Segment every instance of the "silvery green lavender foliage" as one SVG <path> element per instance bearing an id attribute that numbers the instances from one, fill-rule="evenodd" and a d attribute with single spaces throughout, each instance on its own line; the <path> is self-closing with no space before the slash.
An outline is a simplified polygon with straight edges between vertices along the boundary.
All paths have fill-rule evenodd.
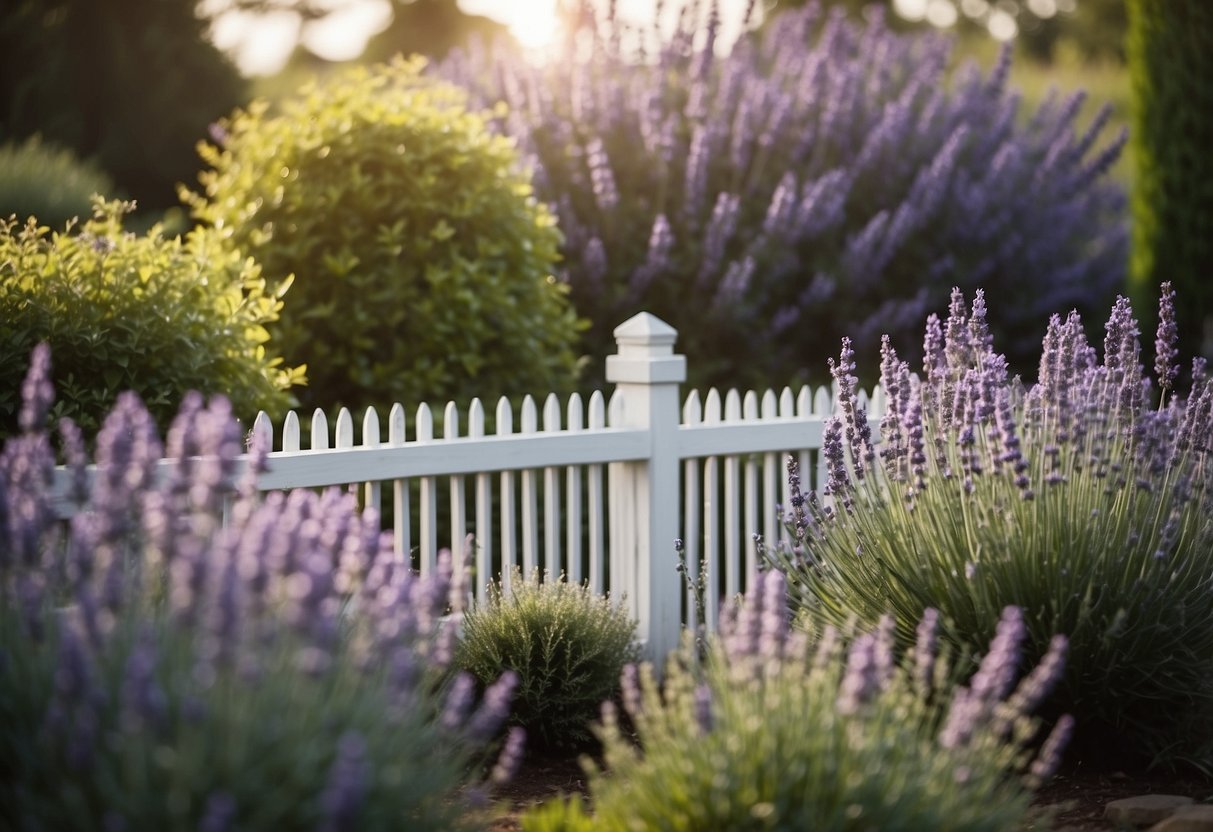
<path id="1" fill-rule="evenodd" d="M 150 416 L 133 394 L 123 394 L 96 440 L 97 466 L 90 486 L 80 432 L 67 420 L 60 424 L 61 447 L 75 476 L 72 496 L 81 508 L 66 526 L 58 523 L 48 491 L 55 457 L 43 421 L 53 396 L 46 345 L 34 352 L 20 416 L 21 434 L 7 442 L 0 457 L 0 827 L 17 830 L 201 829 L 440 830 L 465 828 L 476 814 L 469 809 L 487 785 L 478 767 L 506 715 L 513 676 L 495 682 L 479 704 L 470 694 L 470 678 L 444 675 L 455 632 L 440 617 L 462 588 L 452 585 L 449 557 L 435 576 L 422 579 L 394 560 L 373 513 L 359 513 L 349 493 L 300 490 L 258 499 L 251 479 L 265 457 L 254 451 L 247 473 L 234 482 L 243 439 L 226 400 L 188 396 L 163 449 Z M 513 733 L 490 779 L 504 777 L 519 755 L 522 735 Z M 158 461 L 166 454 L 179 462 L 167 474 Z"/>
<path id="2" fill-rule="evenodd" d="M 679 29 L 645 54 L 643 44 L 658 35 L 585 13 L 583 30 L 539 68 L 504 46 L 457 52 L 436 71 L 468 88 L 480 104 L 507 103 L 498 128 L 516 139 L 533 170 L 536 194 L 553 205 L 564 235 L 564 272 L 576 309 L 593 320 L 587 339 L 592 377 L 600 377 L 602 356 L 613 352 L 612 327 L 645 309 L 679 329 L 681 350 L 690 357 L 691 384 L 767 385 L 772 378 L 806 377 L 811 358 L 829 353 L 843 334 L 874 358 L 882 331 L 907 355 L 925 311 L 945 304 L 950 286 L 985 287 L 1004 301 L 992 323 L 1014 366 L 1029 361 L 1046 315 L 1059 307 L 1102 311 L 1121 282 L 1126 254 L 1123 192 L 1104 175 L 1121 150 L 1123 136 L 1101 143 L 1106 110 L 1081 134 L 1074 123 L 1084 94 L 1050 98 L 1028 119 L 1021 118 L 1019 95 L 1007 89 L 1010 53 L 986 76 L 973 64 L 950 70 L 951 41 L 942 36 L 901 35 L 890 30 L 878 15 L 865 25 L 848 20 L 839 8 L 824 14 L 816 4 L 781 14 L 764 30 L 741 39 L 724 58 L 713 58 L 718 19 L 713 5 L 705 30 L 696 35 L 699 2 L 680 2 Z"/>
<path id="3" fill-rule="evenodd" d="M 1063 716 L 1035 755 L 1029 750 L 1040 726 L 1030 715 L 1060 674 L 1066 658 L 1066 639 L 1057 637 L 1044 660 L 1018 682 L 1025 627 L 1023 613 L 1009 606 L 977 672 L 965 686 L 952 686 L 950 662 L 937 648 L 938 614 L 929 608 L 921 618 L 915 646 L 897 658 L 892 618 L 882 619 L 874 630 L 849 636 L 828 626 L 814 639 L 791 627 L 783 574 L 771 569 L 753 582 L 743 602 L 727 614 L 700 667 L 689 652 L 670 664 L 660 692 L 648 666 L 624 670 L 622 703 L 636 734 L 624 730 L 612 703 L 603 707 L 603 769 L 587 762 L 594 817 L 589 824 L 578 803 L 551 803 L 523 819 L 524 831 L 589 829 L 776 830 L 1003 830 L 1021 828 L 1029 810 L 1030 789 L 1052 776 L 1072 725 Z"/>
<path id="4" fill-rule="evenodd" d="M 930 604 L 942 615 L 941 637 L 957 649 L 971 649 L 989 638 L 1002 607 L 1015 604 L 1024 610 L 1029 661 L 1043 655 L 1053 633 L 1065 633 L 1072 644 L 1068 669 L 1053 706 L 1078 715 L 1082 745 L 1112 738 L 1121 751 L 1177 760 L 1208 740 L 1213 692 L 1213 484 L 1209 455 L 1213 434 L 1213 389 L 1201 358 L 1192 363 L 1193 388 L 1185 399 L 1176 394 L 1174 292 L 1165 284 L 1160 305 L 1156 393 L 1141 364 L 1138 329 L 1127 300 L 1118 299 L 1107 323 L 1102 362 L 1086 340 L 1078 314 L 1050 318 L 1036 383 L 1026 389 L 992 346 L 983 294 L 978 292 L 969 309 L 960 291 L 954 292 L 946 322 L 928 318 L 922 373 L 915 376 L 886 341 L 881 369 L 888 404 L 877 452 L 862 429 L 867 417 L 854 407 L 853 355 L 846 341 L 834 372 L 847 406 L 827 426 L 825 495 L 804 494 L 793 462 L 790 473 L 793 496 L 790 527 L 794 542 L 767 553 L 789 576 L 797 606 L 819 621 L 875 620 L 892 611 L 902 643 L 912 640 L 919 609 Z"/>

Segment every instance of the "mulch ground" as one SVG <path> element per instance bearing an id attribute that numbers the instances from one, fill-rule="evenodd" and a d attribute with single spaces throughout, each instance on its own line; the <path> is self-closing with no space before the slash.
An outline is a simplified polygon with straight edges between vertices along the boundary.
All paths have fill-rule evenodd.
<path id="1" fill-rule="evenodd" d="M 1199 802 L 1213 802 L 1213 781 L 1194 772 L 1131 772 L 1093 768 L 1080 763 L 1068 765 L 1048 784 L 1037 793 L 1037 805 L 1052 807 L 1058 812 L 1054 829 L 1066 832 L 1116 832 L 1117 828 L 1103 818 L 1105 805 L 1112 800 L 1146 794 L 1176 794 L 1190 797 Z M 489 832 L 517 832 L 521 827 L 518 819 L 522 808 L 567 794 L 587 794 L 586 780 L 576 753 L 549 753 L 529 757 L 511 782 L 497 793 L 497 798 L 508 802 L 515 810 L 493 824 Z"/>
<path id="2" fill-rule="evenodd" d="M 1198 802 L 1213 801 L 1213 781 L 1193 771 L 1170 772 L 1110 771 L 1087 768 L 1080 764 L 1064 769 L 1038 792 L 1036 802 L 1041 805 L 1056 807 L 1060 810 L 1055 828 L 1072 832 L 1113 832 L 1118 828 L 1104 819 L 1104 808 L 1107 803 L 1119 799 L 1148 794 L 1169 794 L 1190 797 Z"/>

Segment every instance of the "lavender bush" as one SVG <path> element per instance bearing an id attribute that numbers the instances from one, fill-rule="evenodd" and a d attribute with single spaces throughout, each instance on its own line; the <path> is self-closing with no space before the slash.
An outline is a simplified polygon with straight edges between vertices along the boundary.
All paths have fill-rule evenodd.
<path id="1" fill-rule="evenodd" d="M 1050 777 L 1072 724 L 1068 716 L 1059 721 L 1035 757 L 1027 748 L 1039 725 L 1029 714 L 1049 690 L 1065 662 L 1066 640 L 1058 636 L 1045 660 L 1016 684 L 1025 629 L 1023 613 L 1008 607 L 981 666 L 966 686 L 951 687 L 949 660 L 936 649 L 937 613 L 926 610 L 915 648 L 897 660 L 891 619 L 883 619 L 874 631 L 843 638 L 838 630 L 826 627 L 815 640 L 790 627 L 783 575 L 772 569 L 753 585 L 743 603 L 726 618 L 700 669 L 689 651 L 670 664 L 660 692 L 648 667 L 629 666 L 623 677 L 623 704 L 636 734 L 624 733 L 612 705 L 605 705 L 600 733 L 605 749 L 603 769 L 586 762 L 593 804 L 592 823 L 579 803 L 552 803 L 523 817 L 523 830 L 738 829 L 798 830 L 891 829 L 1003 830 L 1020 828 L 1028 814 L 1030 788 Z"/>
<path id="2" fill-rule="evenodd" d="M 1081 135 L 1074 124 L 1083 94 L 1050 98 L 1025 120 L 1017 93 L 1007 90 L 1009 51 L 987 77 L 973 64 L 950 70 L 951 40 L 893 33 L 877 15 L 864 25 L 814 5 L 782 14 L 761 32 L 739 40 L 726 58 L 714 58 L 717 21 L 714 9 L 699 37 L 697 11 L 710 5 L 682 0 L 677 31 L 646 52 L 657 31 L 630 28 L 612 16 L 581 15 L 584 28 L 541 68 L 503 46 L 457 53 L 436 70 L 471 90 L 478 103 L 509 105 L 497 128 L 516 139 L 534 171 L 536 194 L 553 206 L 564 235 L 564 273 L 576 309 L 593 320 L 587 337 L 592 379 L 600 379 L 602 357 L 613 351 L 612 328 L 637 311 L 648 310 L 676 326 L 692 369 L 691 385 L 754 385 L 807 375 L 807 359 L 828 353 L 844 333 L 875 358 L 879 333 L 887 332 L 904 355 L 912 352 L 912 332 L 927 310 L 946 302 L 949 286 L 984 287 L 1004 300 L 992 323 L 1013 365 L 1028 361 L 1045 315 L 1057 308 L 1104 309 L 1121 281 L 1126 253 L 1123 193 L 1104 175 L 1121 150 L 1123 135 L 1100 146 L 1106 110 Z"/>
<path id="3" fill-rule="evenodd" d="M 65 529 L 56 522 L 48 489 L 54 459 L 43 421 L 52 398 L 46 345 L 37 350 L 22 393 L 21 431 L 0 453 L 0 826 L 9 829 L 266 829 L 377 830 L 466 828 L 484 781 L 479 764 L 504 717 L 514 679 L 507 675 L 495 683 L 479 705 L 469 693 L 470 679 L 445 675 L 455 629 L 441 624 L 441 614 L 463 591 L 452 584 L 449 557 L 434 577 L 420 579 L 394 560 L 373 513 L 359 513 L 349 493 L 299 490 L 258 499 L 251 483 L 263 457 L 255 452 L 245 474 L 237 474 L 242 438 L 224 399 L 188 397 L 162 448 L 150 416 L 133 394 L 124 394 L 97 438 L 97 468 L 90 486 L 79 431 L 67 420 L 60 424 L 61 445 L 74 474 L 73 498 L 81 508 Z M 518 756 L 522 734 L 514 733 L 492 777 L 501 778 Z M 179 462 L 168 474 L 157 465 L 164 452 Z"/>
<path id="4" fill-rule="evenodd" d="M 1191 752 L 1210 731 L 1191 726 L 1209 717 L 1213 674 L 1213 475 L 1209 462 L 1213 389 L 1201 359 L 1192 363 L 1193 387 L 1186 399 L 1177 395 L 1173 291 L 1163 286 L 1154 388 L 1141 365 L 1137 326 L 1127 300 L 1117 300 L 1106 328 L 1102 362 L 1086 340 L 1078 314 L 1050 319 L 1036 383 L 1026 389 L 992 346 L 982 292 L 967 309 L 961 292 L 954 291 L 947 322 L 928 317 L 923 373 L 914 376 L 886 340 L 881 368 L 889 409 L 882 422 L 878 453 L 865 433 L 866 416 L 854 406 L 853 354 L 847 342 L 832 372 L 842 388 L 844 407 L 827 425 L 825 455 L 829 476 L 824 495 L 802 494 L 795 466 L 790 471 L 794 493 L 791 520 L 794 542 L 768 554 L 790 577 L 797 606 L 821 621 L 873 621 L 892 610 L 902 642 L 912 641 L 919 609 L 931 604 L 942 614 L 941 638 L 960 650 L 987 640 L 1001 608 L 1014 604 L 1024 610 L 1028 659 L 1040 658 L 1055 631 L 1069 635 L 1072 655 L 1055 706 L 1081 715 L 1081 742 L 1112 739 L 1117 748 L 1173 760 Z"/>

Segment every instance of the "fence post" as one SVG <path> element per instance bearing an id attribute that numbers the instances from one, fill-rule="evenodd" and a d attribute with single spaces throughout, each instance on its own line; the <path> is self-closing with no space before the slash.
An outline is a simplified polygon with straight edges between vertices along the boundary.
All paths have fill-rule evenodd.
<path id="1" fill-rule="evenodd" d="M 643 311 L 614 329 L 618 352 L 606 359 L 606 380 L 615 384 L 622 400 L 621 426 L 648 429 L 650 439 L 648 460 L 620 464 L 611 482 L 610 503 L 612 514 L 618 518 L 610 543 L 612 565 L 619 564 L 625 568 L 612 571 L 611 588 L 613 594 L 625 593 L 630 612 L 638 622 L 639 637 L 645 642 L 646 657 L 659 664 L 679 642 L 681 622 L 681 588 L 676 566 L 674 543 L 678 535 L 680 499 L 678 435 L 680 420 L 679 384 L 686 380 L 686 358 L 672 352 L 678 333 L 665 322 Z"/>

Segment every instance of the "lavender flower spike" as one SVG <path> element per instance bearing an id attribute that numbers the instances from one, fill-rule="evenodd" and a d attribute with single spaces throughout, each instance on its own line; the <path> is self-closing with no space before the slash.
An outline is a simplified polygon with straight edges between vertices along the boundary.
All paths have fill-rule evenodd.
<path id="1" fill-rule="evenodd" d="M 1036 784 L 1041 784 L 1051 778 L 1060 764 L 1063 751 L 1068 742 L 1073 731 L 1074 719 L 1067 713 L 1060 718 L 1046 740 L 1036 760 L 1031 764 L 1030 773 L 1033 780 Z"/>
<path id="2" fill-rule="evenodd" d="M 923 693 L 932 687 L 938 646 L 939 611 L 933 608 L 926 608 L 917 627 L 913 666 L 914 679 Z"/>
<path id="3" fill-rule="evenodd" d="M 18 423 L 23 432 L 32 433 L 42 428 L 54 398 L 54 389 L 51 379 L 51 357 L 49 345 L 44 342 L 36 346 L 31 355 L 30 366 L 21 389 L 21 406 Z"/>
<path id="4" fill-rule="evenodd" d="M 508 782 L 513 777 L 521 763 L 525 742 L 525 730 L 519 727 L 512 727 L 509 731 L 503 748 L 491 775 L 491 782 L 498 785 Z"/>
<path id="5" fill-rule="evenodd" d="M 704 734 L 710 733 L 713 725 L 712 696 L 711 689 L 707 684 L 701 684 L 696 687 L 693 697 L 693 704 L 695 720 Z"/>
<path id="6" fill-rule="evenodd" d="M 974 696 L 987 703 L 1003 699 L 1008 693 L 1016 675 L 1020 656 L 1020 646 L 1027 634 L 1022 611 L 1018 607 L 1009 606 L 1004 609 L 989 649 L 971 683 L 971 689 Z"/>
<path id="7" fill-rule="evenodd" d="M 837 703 L 838 712 L 844 714 L 856 714 L 863 705 L 874 696 L 878 689 L 877 639 L 873 634 L 865 634 L 857 639 L 848 654 L 846 670 L 840 688 Z"/>
<path id="8" fill-rule="evenodd" d="M 366 759 L 367 751 L 365 740 L 358 734 L 350 733 L 343 736 L 339 742 L 337 755 L 330 772 L 328 785 L 321 799 L 325 820 L 320 828 L 326 832 L 355 832 L 359 827 L 358 820 L 369 786 L 369 771 Z"/>
<path id="9" fill-rule="evenodd" d="M 474 741 L 486 741 L 491 738 L 508 716 L 510 703 L 519 681 L 517 673 L 509 669 L 500 678 L 486 689 L 481 705 L 473 715 L 468 725 L 468 732 Z"/>
<path id="10" fill-rule="evenodd" d="M 1155 348 L 1155 370 L 1160 388 L 1164 391 L 1172 389 L 1179 373 L 1178 360 L 1179 354 L 1178 345 L 1178 331 L 1174 304 L 1176 293 L 1169 281 L 1163 283 L 1160 288 L 1159 311 L 1159 318 Z"/>

